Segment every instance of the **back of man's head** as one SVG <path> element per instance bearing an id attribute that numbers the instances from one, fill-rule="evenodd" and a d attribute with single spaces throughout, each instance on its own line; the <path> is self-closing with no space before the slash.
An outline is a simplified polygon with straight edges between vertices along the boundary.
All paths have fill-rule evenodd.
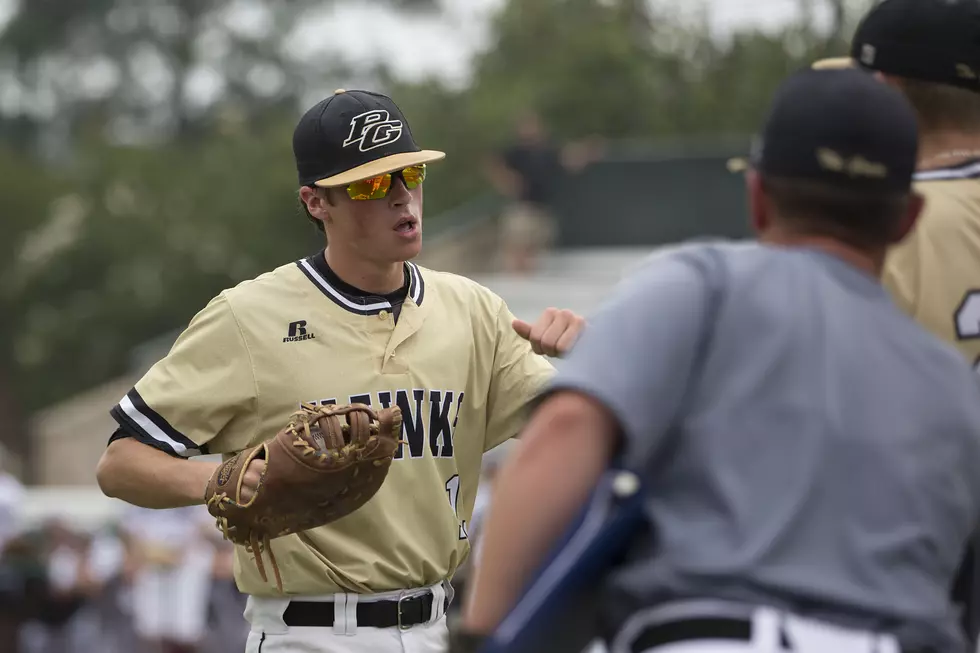
<path id="1" fill-rule="evenodd" d="M 924 132 L 952 131 L 969 132 L 980 130 L 980 3 L 975 0 L 883 0 L 875 5 L 861 20 L 852 39 L 849 58 L 821 60 L 815 63 L 814 68 L 853 66 L 877 73 L 904 93 L 914 108 Z"/>
<path id="2" fill-rule="evenodd" d="M 857 70 L 805 70 L 787 78 L 777 91 L 750 159 L 749 187 L 754 223 L 762 235 L 773 229 L 797 234 L 828 237 L 859 249 L 882 248 L 902 238 L 908 230 L 913 177 L 918 153 L 918 127 L 913 109 L 898 91 Z"/>

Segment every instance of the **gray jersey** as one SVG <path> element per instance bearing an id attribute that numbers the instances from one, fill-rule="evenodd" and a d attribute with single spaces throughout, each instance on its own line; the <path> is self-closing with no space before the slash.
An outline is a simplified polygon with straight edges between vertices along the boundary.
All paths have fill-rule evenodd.
<path id="1" fill-rule="evenodd" d="M 601 400 L 622 422 L 627 460 L 644 470 L 651 484 L 646 511 L 658 538 L 647 554 L 613 579 L 614 594 L 631 607 L 682 597 L 716 598 L 774 605 L 850 626 L 894 631 L 906 645 L 934 645 L 947 652 L 963 646 L 949 594 L 966 542 L 980 514 L 980 380 L 956 351 L 929 335 L 896 308 L 876 280 L 839 259 L 815 250 L 779 248 L 752 243 L 703 243 L 675 248 L 656 255 L 596 314 L 570 356 L 560 363 L 552 388 L 576 388 Z"/>

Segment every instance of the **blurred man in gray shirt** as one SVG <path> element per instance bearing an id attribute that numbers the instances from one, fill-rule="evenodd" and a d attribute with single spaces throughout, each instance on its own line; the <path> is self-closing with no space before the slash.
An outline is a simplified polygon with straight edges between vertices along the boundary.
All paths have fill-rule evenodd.
<path id="1" fill-rule="evenodd" d="M 967 650 L 950 597 L 952 579 L 980 514 L 980 379 L 953 348 L 930 335 L 895 307 L 879 282 L 885 249 L 908 235 L 923 205 L 910 186 L 918 152 L 915 114 L 899 93 L 858 70 L 805 71 L 792 76 L 778 89 L 745 178 L 758 243 L 693 243 L 662 251 L 609 299 L 573 350 L 531 418 L 518 453 L 499 473 L 472 590 L 464 604 L 463 632 L 479 637 L 492 631 L 515 603 L 526 580 L 582 506 L 611 460 L 622 460 L 645 477 L 644 514 L 657 538 L 609 578 L 605 599 L 614 651 L 898 653 Z"/>

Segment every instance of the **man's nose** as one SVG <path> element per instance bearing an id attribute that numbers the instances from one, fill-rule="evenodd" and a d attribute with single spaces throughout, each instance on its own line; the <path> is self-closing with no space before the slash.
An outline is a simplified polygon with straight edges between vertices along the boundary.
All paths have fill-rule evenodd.
<path id="1" fill-rule="evenodd" d="M 401 177 L 393 177 L 388 196 L 391 204 L 395 206 L 406 204 L 410 201 L 411 196 L 407 187 Z"/>

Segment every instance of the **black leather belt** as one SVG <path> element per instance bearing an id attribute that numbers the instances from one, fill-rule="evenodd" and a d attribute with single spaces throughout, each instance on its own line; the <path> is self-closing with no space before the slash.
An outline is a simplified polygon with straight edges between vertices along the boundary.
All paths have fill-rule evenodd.
<path id="1" fill-rule="evenodd" d="M 679 642 L 692 640 L 713 639 L 747 641 L 752 639 L 752 625 L 751 620 L 726 617 L 693 617 L 649 626 L 640 631 L 629 647 L 632 653 L 641 653 L 657 647 Z"/>
<path id="2" fill-rule="evenodd" d="M 433 594 L 429 592 L 425 594 L 403 598 L 399 600 L 384 600 L 372 602 L 357 602 L 356 607 L 356 620 L 359 627 L 389 628 L 394 627 L 404 628 L 429 621 L 432 615 Z M 284 625 L 292 627 L 329 627 L 334 625 L 334 602 L 291 601 L 283 614 Z"/>
<path id="3" fill-rule="evenodd" d="M 643 653 L 657 647 L 684 641 L 713 639 L 717 640 L 748 641 L 752 639 L 752 624 L 751 620 L 729 617 L 692 617 L 649 626 L 639 632 L 630 645 L 630 653 Z M 902 653 L 939 653 L 933 648 L 902 648 Z M 792 651 L 790 643 L 784 639 L 781 643 L 783 650 Z"/>

